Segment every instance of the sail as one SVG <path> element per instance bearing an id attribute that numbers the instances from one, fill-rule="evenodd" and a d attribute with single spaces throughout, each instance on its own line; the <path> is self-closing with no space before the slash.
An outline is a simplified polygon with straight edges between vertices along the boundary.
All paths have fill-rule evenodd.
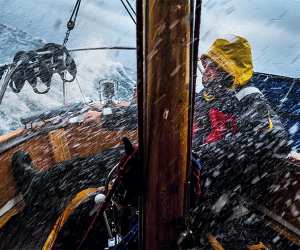
<path id="1" fill-rule="evenodd" d="M 300 146 L 300 106 L 299 102 L 300 96 L 300 79 L 296 78 L 289 77 L 271 74 L 256 72 L 252 80 L 252 83 L 261 90 L 274 109 L 275 109 L 280 117 L 282 122 L 288 131 L 291 137 L 294 141 L 294 148 L 297 150 Z"/>

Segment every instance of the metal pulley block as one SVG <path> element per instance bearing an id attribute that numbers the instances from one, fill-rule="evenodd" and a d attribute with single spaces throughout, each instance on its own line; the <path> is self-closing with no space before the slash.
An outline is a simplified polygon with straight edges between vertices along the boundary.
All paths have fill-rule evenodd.
<path id="1" fill-rule="evenodd" d="M 40 58 L 41 56 L 42 61 L 46 62 L 53 74 L 58 73 L 61 77 L 62 80 L 66 82 L 70 82 L 74 81 L 77 73 L 77 67 L 75 61 L 67 49 L 63 46 L 58 44 L 52 43 L 48 43 L 42 48 L 38 50 L 37 51 L 37 52 Z M 66 78 L 67 74 L 71 75 L 71 78 Z"/>
<path id="2" fill-rule="evenodd" d="M 19 93 L 24 86 L 26 81 L 30 84 L 34 92 L 38 94 L 42 94 L 47 93 L 50 89 L 52 75 L 47 65 L 40 59 L 35 51 L 23 52 L 25 51 L 21 51 L 16 54 L 14 58 L 13 63 L 16 67 L 14 71 L 10 77 L 9 84 L 11 88 L 15 93 Z M 37 86 L 42 84 L 46 87 L 45 90 L 40 90 Z"/>
<path id="3" fill-rule="evenodd" d="M 32 51 L 24 52 L 26 51 L 21 51 L 17 52 L 14 58 L 13 63 L 14 69 L 10 77 L 9 81 L 9 85 L 15 93 L 19 93 L 24 86 L 27 81 L 32 87 L 34 92 L 38 94 L 43 94 L 47 93 L 50 89 L 52 76 L 56 73 L 59 74 L 63 82 L 70 82 L 74 81 L 77 74 L 77 69 L 76 64 L 74 60 L 71 56 L 68 51 L 64 46 L 52 43 L 48 43 L 43 47 L 39 49 Z M 44 85 L 43 89 L 40 88 L 41 85 Z"/>

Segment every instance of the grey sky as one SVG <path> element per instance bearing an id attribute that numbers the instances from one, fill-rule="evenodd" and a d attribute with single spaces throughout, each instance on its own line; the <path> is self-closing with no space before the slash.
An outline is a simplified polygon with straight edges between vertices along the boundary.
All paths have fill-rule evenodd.
<path id="1" fill-rule="evenodd" d="M 204 0 L 203 3 L 201 39 L 200 48 L 200 52 L 204 52 L 213 41 L 215 39 L 223 34 L 235 34 L 243 36 L 249 40 L 252 46 L 255 70 L 265 72 L 296 77 L 300 77 L 300 32 L 299 28 L 300 14 L 300 0 L 264 0 Z"/>

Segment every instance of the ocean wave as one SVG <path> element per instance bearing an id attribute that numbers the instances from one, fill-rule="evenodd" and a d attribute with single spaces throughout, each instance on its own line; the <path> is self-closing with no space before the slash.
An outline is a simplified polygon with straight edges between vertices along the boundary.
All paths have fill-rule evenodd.
<path id="1" fill-rule="evenodd" d="M 104 53 L 100 53 L 92 52 L 73 54 L 74 58 L 76 62 L 78 70 L 77 78 L 74 82 L 66 84 L 66 98 L 67 104 L 93 100 L 95 101 L 99 100 L 98 84 L 101 79 L 113 79 L 119 83 L 119 99 L 129 99 L 132 94 L 136 80 L 135 68 L 128 67 L 117 61 L 112 57 Z M 35 94 L 27 83 L 18 95 L 8 88 L 3 99 L 0 109 L 0 134 L 4 134 L 21 126 L 20 119 L 25 116 L 38 112 L 45 112 L 63 106 L 63 87 L 61 79 L 58 75 L 54 75 L 52 79 L 51 88 L 47 94 L 41 95 Z M 0 64 L 11 63 L 16 52 L 23 50 L 25 51 L 32 50 L 42 47 L 47 42 L 42 39 L 36 38 L 25 32 L 4 24 L 0 24 L 0 48 L 1 52 L 0 59 Z M 3 77 L 0 84 L 3 84 Z"/>

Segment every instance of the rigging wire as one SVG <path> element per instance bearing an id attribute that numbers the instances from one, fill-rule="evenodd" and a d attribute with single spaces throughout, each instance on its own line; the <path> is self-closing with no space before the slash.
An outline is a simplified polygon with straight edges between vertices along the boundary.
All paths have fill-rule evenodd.
<path id="1" fill-rule="evenodd" d="M 111 47 L 103 47 L 87 48 L 71 49 L 67 50 L 70 52 L 85 51 L 102 50 L 136 50 L 136 48 L 134 47 L 126 47 L 115 46 Z"/>
<path id="2" fill-rule="evenodd" d="M 125 9 L 134 23 L 135 25 L 136 23 L 136 21 L 133 16 L 132 13 L 131 13 L 126 5 L 123 0 L 120 0 Z M 129 8 L 133 8 L 132 7 L 130 4 L 129 2 L 129 6 L 131 6 L 131 7 Z"/>
<path id="3" fill-rule="evenodd" d="M 66 104 L 66 82 L 67 81 L 63 80 L 63 101 L 64 107 Z"/>
<path id="4" fill-rule="evenodd" d="M 77 0 L 75 5 L 73 9 L 70 17 L 67 23 L 67 29 L 63 43 L 64 48 L 65 47 L 69 39 L 70 33 L 75 27 L 76 22 L 77 18 L 81 3 L 81 0 Z M 66 82 L 64 78 L 63 83 L 63 102 L 65 106 L 66 104 Z M 64 72 L 63 74 L 65 74 Z"/>
<path id="5" fill-rule="evenodd" d="M 81 2 L 81 0 L 77 0 L 77 1 L 72 12 L 68 22 L 67 23 L 67 31 L 63 42 L 63 46 L 65 46 L 67 43 L 69 38 L 70 32 L 74 29 L 76 22 L 80 6 Z"/>
<path id="6" fill-rule="evenodd" d="M 288 100 L 288 97 L 293 89 L 295 85 L 296 81 L 297 80 L 293 80 L 293 81 L 285 96 L 280 100 L 280 103 L 277 109 L 280 110 L 285 102 Z"/>
<path id="7" fill-rule="evenodd" d="M 197 67 L 201 74 L 202 76 L 203 72 L 200 66 L 199 65 L 198 63 Z"/>
<path id="8" fill-rule="evenodd" d="M 73 17 L 74 18 L 73 22 L 76 22 L 77 17 L 81 2 L 81 0 L 77 0 L 76 4 L 73 10 L 69 21 L 72 21 Z"/>
<path id="9" fill-rule="evenodd" d="M 75 52 L 86 51 L 103 50 L 136 50 L 136 48 L 134 47 L 123 47 L 117 46 L 114 46 L 110 47 L 100 47 L 86 48 L 72 49 L 68 49 L 69 52 Z M 9 64 L 6 64 L 5 67 L 9 67 L 13 66 L 13 63 Z M 2 72 L 1 69 L 2 69 L 0 66 L 0 76 Z M 1 81 L 1 77 L 0 79 Z M 5 71 L 4 72 L 5 74 Z"/>
<path id="10" fill-rule="evenodd" d="M 83 102 L 86 104 L 87 103 L 86 99 L 84 95 L 81 87 L 77 77 L 75 79 L 81 94 L 83 99 Z"/>
<path id="11" fill-rule="evenodd" d="M 131 10 L 135 15 L 136 17 L 136 13 L 130 2 L 127 0 L 126 1 L 129 6 Z"/>

